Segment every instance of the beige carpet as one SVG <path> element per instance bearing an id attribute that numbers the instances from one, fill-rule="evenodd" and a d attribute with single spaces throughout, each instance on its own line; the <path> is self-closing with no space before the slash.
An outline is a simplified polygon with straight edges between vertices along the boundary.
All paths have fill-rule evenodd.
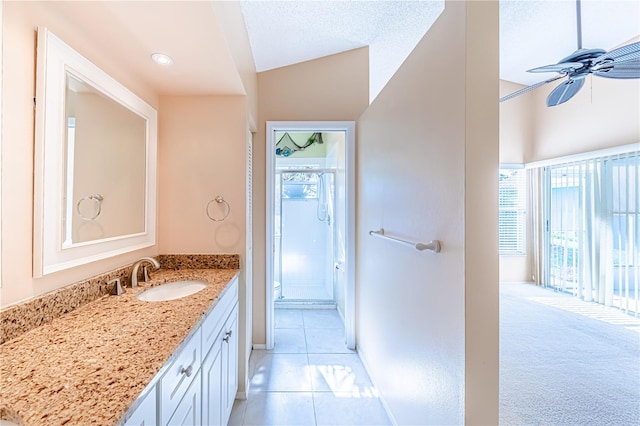
<path id="1" fill-rule="evenodd" d="M 640 321 L 617 310 L 592 303 L 582 302 L 570 296 L 528 284 L 501 284 L 500 305 L 500 424 L 505 425 L 558 425 L 595 426 L 640 425 Z"/>

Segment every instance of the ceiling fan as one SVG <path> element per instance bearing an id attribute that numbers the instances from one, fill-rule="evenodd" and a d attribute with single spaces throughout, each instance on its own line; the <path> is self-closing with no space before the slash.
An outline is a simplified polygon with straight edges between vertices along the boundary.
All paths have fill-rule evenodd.
<path id="1" fill-rule="evenodd" d="M 577 32 L 577 39 L 578 49 L 573 53 L 556 64 L 539 67 L 528 70 L 528 72 L 537 73 L 555 72 L 561 74 L 529 86 L 500 98 L 500 102 L 508 100 L 560 79 L 567 77 L 567 79 L 550 92 L 546 102 L 548 107 L 556 106 L 569 100 L 583 87 L 585 79 L 589 74 L 616 79 L 627 79 L 640 78 L 640 42 L 635 42 L 619 47 L 608 52 L 602 49 L 582 49 L 581 6 L 581 0 L 576 0 Z"/>

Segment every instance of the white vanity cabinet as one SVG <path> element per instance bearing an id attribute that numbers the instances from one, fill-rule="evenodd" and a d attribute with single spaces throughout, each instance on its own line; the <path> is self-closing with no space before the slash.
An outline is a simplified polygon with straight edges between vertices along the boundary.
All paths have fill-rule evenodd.
<path id="1" fill-rule="evenodd" d="M 223 395 L 224 405 L 223 419 L 222 424 L 226 425 L 229 419 L 233 406 L 238 388 L 238 307 L 236 305 L 231 315 L 229 316 L 225 325 L 225 334 L 223 351 L 222 376 L 227 379 L 223 384 L 223 390 L 226 390 L 226 395 Z"/>
<path id="2" fill-rule="evenodd" d="M 223 335 L 219 335 L 209 353 L 204 360 L 202 368 L 202 394 L 203 398 L 202 417 L 202 423 L 208 425 L 218 425 L 222 424 L 224 403 L 223 398 L 222 361 L 222 353 L 224 346 L 222 341 Z"/>
<path id="3" fill-rule="evenodd" d="M 137 405 L 134 411 L 125 415 L 124 425 L 226 425 L 230 416 L 238 386 L 238 278 L 234 278 L 217 304 L 201 322 L 188 339 L 153 379 L 148 390 Z"/>
<path id="4" fill-rule="evenodd" d="M 201 331 L 199 327 L 179 353 L 175 354 L 175 358 L 171 363 L 156 385 L 156 391 L 158 395 L 160 424 L 169 424 L 169 419 L 173 418 L 174 413 L 178 407 L 181 401 L 185 398 L 192 383 L 200 374 L 201 360 Z"/>
<path id="5" fill-rule="evenodd" d="M 148 426 L 157 424 L 157 405 L 156 392 L 152 391 L 145 395 L 142 400 L 131 417 L 128 418 L 125 425 L 130 426 Z"/>
<path id="6" fill-rule="evenodd" d="M 238 326 L 238 307 L 236 303 L 227 317 L 221 330 L 216 336 L 215 340 L 203 362 L 202 370 L 203 418 L 203 425 L 226 425 L 230 416 L 238 386 L 238 342 L 237 338 Z"/>
<path id="7" fill-rule="evenodd" d="M 189 387 L 176 407 L 170 418 L 166 423 L 167 425 L 184 426 L 191 426 L 203 424 L 201 414 L 201 377 L 198 373 L 194 378 Z"/>

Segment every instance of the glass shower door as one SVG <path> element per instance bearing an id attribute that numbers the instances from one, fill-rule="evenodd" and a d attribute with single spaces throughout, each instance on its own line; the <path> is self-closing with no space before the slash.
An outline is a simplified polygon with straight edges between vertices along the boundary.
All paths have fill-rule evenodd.
<path id="1" fill-rule="evenodd" d="M 280 172 L 278 182 L 278 197 L 276 210 L 281 214 L 277 217 L 276 232 L 276 274 L 281 285 L 281 302 L 326 301 L 334 301 L 333 277 L 334 273 L 334 196 L 334 176 L 332 172 L 315 171 L 303 172 Z"/>

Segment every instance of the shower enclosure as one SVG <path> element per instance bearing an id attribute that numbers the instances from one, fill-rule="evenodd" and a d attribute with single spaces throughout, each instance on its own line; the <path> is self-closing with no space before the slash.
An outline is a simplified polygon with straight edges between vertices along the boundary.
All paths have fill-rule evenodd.
<path id="1" fill-rule="evenodd" d="M 303 168 L 298 167 L 278 170 L 276 176 L 275 259 L 275 302 L 295 302 L 310 301 L 334 302 L 334 272 L 335 268 L 334 251 L 335 215 L 334 210 L 335 172 L 308 166 Z"/>
<path id="2" fill-rule="evenodd" d="M 346 217 L 345 190 L 345 132 L 278 132 L 277 136 L 274 184 L 274 240 L 273 253 L 274 301 L 280 308 L 289 304 L 300 305 L 315 305 L 327 307 L 335 307 L 344 303 L 344 241 Z"/>

